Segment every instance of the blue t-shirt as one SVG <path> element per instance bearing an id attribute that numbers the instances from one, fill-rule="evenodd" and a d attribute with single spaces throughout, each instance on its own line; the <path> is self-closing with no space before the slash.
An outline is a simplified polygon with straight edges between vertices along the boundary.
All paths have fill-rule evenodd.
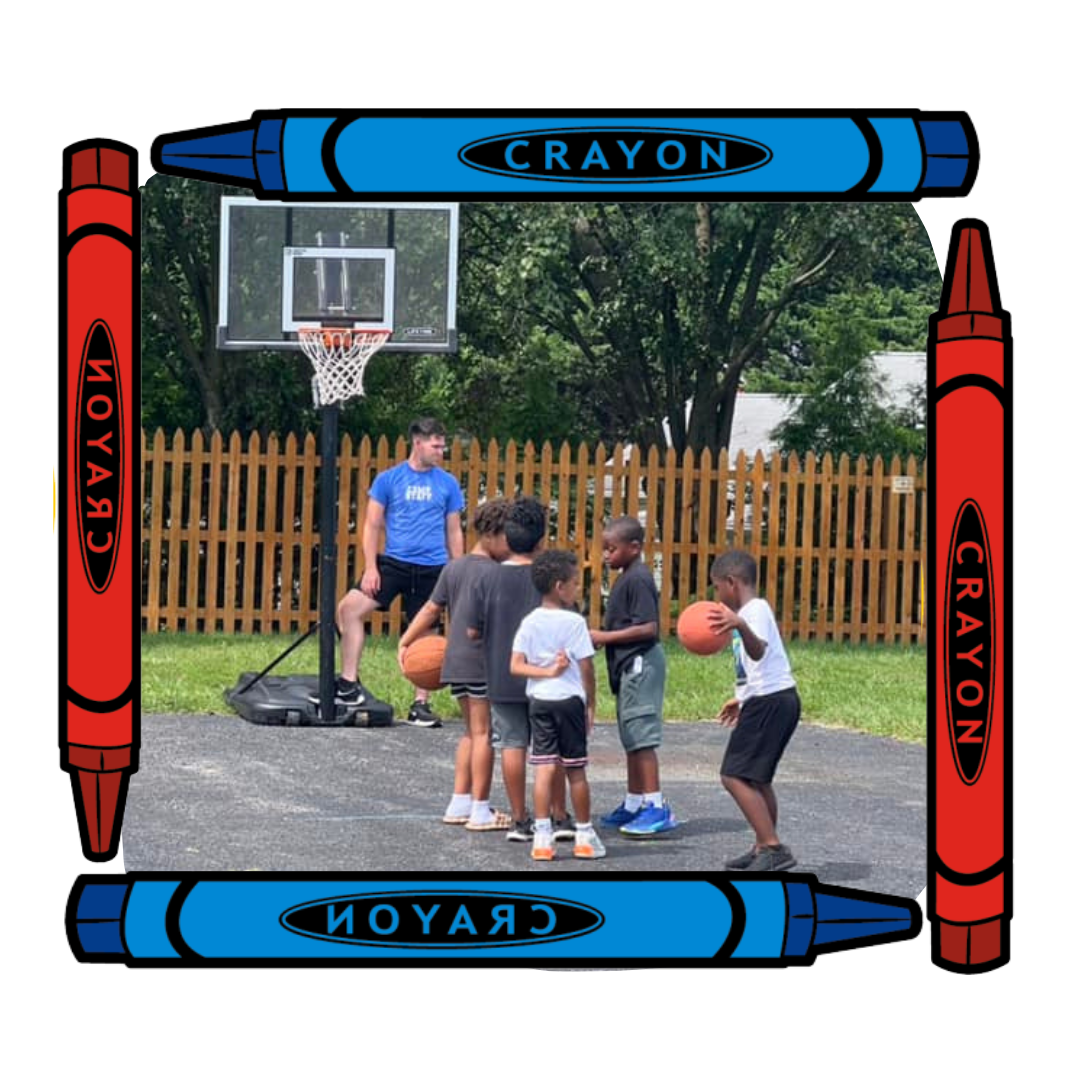
<path id="1" fill-rule="evenodd" d="M 464 508 L 464 496 L 456 479 L 440 467 L 417 472 L 406 461 L 376 476 L 368 495 L 385 508 L 386 530 L 385 555 L 403 561 L 426 566 L 438 566 L 447 563 L 446 517 Z"/>

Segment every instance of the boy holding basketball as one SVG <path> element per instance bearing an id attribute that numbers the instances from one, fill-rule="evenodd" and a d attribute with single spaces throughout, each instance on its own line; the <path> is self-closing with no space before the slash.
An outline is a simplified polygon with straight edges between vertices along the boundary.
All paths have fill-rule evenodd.
<path id="1" fill-rule="evenodd" d="M 659 594 L 651 573 L 641 559 L 645 530 L 635 517 L 619 517 L 607 523 L 602 536 L 604 563 L 620 572 L 608 598 L 602 630 L 591 631 L 593 646 L 606 648 L 609 683 L 616 698 L 618 731 L 626 754 L 627 792 L 621 805 L 600 820 L 605 826 L 618 827 L 623 834 L 639 839 L 670 831 L 678 825 L 669 805 L 663 800 L 657 751 L 662 741 L 662 715 L 666 674 L 665 656 L 659 641 Z"/>
<path id="2" fill-rule="evenodd" d="M 428 600 L 408 626 L 399 643 L 398 662 L 404 674 L 406 650 L 436 627 L 444 610 L 449 609 L 449 630 L 441 677 L 460 704 L 466 728 L 457 745 L 453 794 L 442 818 L 445 824 L 463 824 L 468 831 L 506 830 L 512 823 L 507 813 L 492 810 L 489 803 L 494 756 L 490 744 L 490 711 L 482 643 L 468 636 L 471 603 L 480 581 L 496 570 L 500 561 L 510 554 L 505 542 L 504 526 L 509 500 L 497 498 L 479 505 L 472 519 L 478 538 L 470 553 L 445 565 Z"/>
<path id="3" fill-rule="evenodd" d="M 581 581 L 575 556 L 566 551 L 550 551 L 538 554 L 531 567 L 532 582 L 542 595 L 541 605 L 523 618 L 512 643 L 510 672 L 527 680 L 528 711 L 532 732 L 531 762 L 535 768 L 534 797 L 535 824 L 532 859 L 547 861 L 554 859 L 555 841 L 551 810 L 556 785 L 563 786 L 557 767 L 563 766 L 568 784 L 576 823 L 573 853 L 576 858 L 599 859 L 607 854 L 591 823 L 590 795 L 585 770 L 587 763 L 587 739 L 595 719 L 594 649 L 585 620 L 575 609 Z"/>
<path id="4" fill-rule="evenodd" d="M 732 730 L 721 768 L 721 781 L 754 831 L 756 840 L 750 851 L 725 863 L 726 869 L 768 872 L 787 870 L 797 864 L 793 855 L 777 836 L 778 806 L 771 779 L 800 718 L 801 702 L 771 605 L 757 594 L 757 565 L 747 552 L 731 550 L 716 558 L 709 574 L 720 604 L 708 618 L 716 633 L 731 632 L 736 674 L 736 696 L 724 705 L 717 719 Z"/>

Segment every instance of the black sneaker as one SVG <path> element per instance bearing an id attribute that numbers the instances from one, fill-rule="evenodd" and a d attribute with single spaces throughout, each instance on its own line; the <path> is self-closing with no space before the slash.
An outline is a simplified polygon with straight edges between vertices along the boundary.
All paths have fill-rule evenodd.
<path id="1" fill-rule="evenodd" d="M 569 816 L 561 818 L 555 818 L 553 821 L 553 833 L 555 841 L 574 841 L 576 834 L 576 826 L 574 820 Z"/>
<path id="2" fill-rule="evenodd" d="M 442 727 L 442 720 L 431 709 L 428 703 L 415 700 L 412 704 L 405 719 L 406 723 L 419 727 L 432 728 Z"/>
<path id="3" fill-rule="evenodd" d="M 758 855 L 757 848 L 753 847 L 750 850 L 742 855 L 731 858 L 724 863 L 724 868 L 730 870 L 746 870 Z"/>
<path id="4" fill-rule="evenodd" d="M 341 705 L 347 707 L 354 707 L 364 704 L 368 697 L 368 693 L 359 682 L 353 683 L 348 683 L 338 676 L 335 680 L 335 695 L 334 699 L 335 705 Z M 308 700 L 316 705 L 320 705 L 320 695 L 317 691 L 308 695 Z"/>
<path id="5" fill-rule="evenodd" d="M 507 834 L 507 840 L 514 842 L 522 842 L 531 843 L 534 835 L 535 829 L 534 823 L 532 817 L 527 817 L 522 821 L 515 821 Z"/>
<path id="6" fill-rule="evenodd" d="M 765 847 L 758 851 L 755 857 L 745 869 L 751 872 L 777 872 L 789 869 L 796 865 L 796 861 L 790 850 L 785 845 L 779 845 L 775 847 Z"/>

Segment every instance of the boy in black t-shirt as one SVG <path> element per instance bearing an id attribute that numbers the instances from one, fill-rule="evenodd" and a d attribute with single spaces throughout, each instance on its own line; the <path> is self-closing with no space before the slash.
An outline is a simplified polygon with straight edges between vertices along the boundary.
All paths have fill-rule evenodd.
<path id="1" fill-rule="evenodd" d="M 641 838 L 673 830 L 678 823 L 662 796 L 657 752 L 662 740 L 662 716 L 666 669 L 665 655 L 659 641 L 659 594 L 652 576 L 640 557 L 645 533 L 637 518 L 621 517 L 608 522 L 603 533 L 604 563 L 620 572 L 608 599 L 602 630 L 591 631 L 594 647 L 605 647 L 610 685 L 617 701 L 618 730 L 627 758 L 627 793 L 622 804 L 600 820 L 603 825 L 619 828 L 624 835 Z"/>
<path id="2" fill-rule="evenodd" d="M 534 823 L 526 807 L 526 766 L 531 737 L 526 679 L 510 674 L 511 644 L 523 617 L 540 605 L 541 595 L 532 581 L 531 563 L 544 544 L 547 530 L 546 512 L 542 504 L 532 497 L 517 497 L 507 509 L 503 529 L 510 556 L 489 576 L 478 583 L 469 612 L 469 636 L 482 639 L 491 713 L 492 747 L 500 752 L 504 787 L 514 820 L 506 839 L 532 843 Z M 552 796 L 555 840 L 575 840 L 575 827 L 567 812 L 565 770 L 558 765 Z"/>

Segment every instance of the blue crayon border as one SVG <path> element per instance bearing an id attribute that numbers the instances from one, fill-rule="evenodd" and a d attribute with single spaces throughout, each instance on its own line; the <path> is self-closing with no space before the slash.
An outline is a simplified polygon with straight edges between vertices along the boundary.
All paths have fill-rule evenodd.
<path id="1" fill-rule="evenodd" d="M 585 189 L 574 187 L 573 198 L 579 201 L 617 201 L 682 202 L 698 197 L 741 202 L 913 202 L 925 197 L 961 198 L 969 193 L 978 174 L 981 157 L 975 127 L 966 113 L 894 109 L 716 109 L 445 109 L 417 110 L 395 109 L 346 110 L 320 109 L 257 110 L 246 120 L 160 134 L 152 144 L 150 159 L 155 170 L 161 174 L 249 187 L 258 198 L 279 202 L 320 202 L 412 200 L 482 201 L 511 196 L 516 201 L 558 201 L 572 196 L 558 191 L 571 182 L 591 180 Z M 566 133 L 570 122 L 581 119 L 619 121 L 674 119 L 840 119 L 852 121 L 865 139 L 870 158 L 863 179 L 845 191 L 726 191 L 722 188 L 686 190 L 686 177 L 637 180 L 645 189 L 627 190 L 626 184 L 579 176 L 562 179 L 514 176 L 493 188 L 442 190 L 353 189 L 348 186 L 332 153 L 336 137 L 355 121 L 366 119 L 509 120 L 542 119 L 562 126 L 548 129 L 551 134 Z M 163 161 L 163 149 L 174 142 L 245 133 L 261 122 L 280 122 L 287 118 L 319 118 L 331 121 L 321 139 L 321 166 L 332 191 L 304 189 L 263 191 L 260 182 Z M 932 120 L 947 117 L 960 123 L 968 145 L 968 170 L 962 183 L 952 188 L 920 190 L 929 160 L 951 156 L 931 151 L 917 122 L 914 127 L 922 148 L 922 175 L 913 192 L 870 191 L 880 175 L 884 160 L 880 138 L 870 121 L 879 119 Z M 454 158 L 484 139 L 467 138 Z M 511 138 L 513 133 L 492 130 L 489 139 Z M 270 171 L 281 176 L 280 158 Z M 266 137 L 256 149 L 266 154 Z"/>
<path id="2" fill-rule="evenodd" d="M 180 914 L 185 901 L 197 884 L 209 882 L 246 883 L 330 882 L 338 886 L 369 881 L 383 885 L 377 896 L 393 892 L 404 901 L 410 896 L 407 888 L 396 888 L 411 881 L 422 882 L 416 897 L 430 896 L 434 887 L 469 886 L 498 881 L 521 882 L 521 893 L 552 902 L 577 903 L 568 895 L 556 898 L 543 895 L 543 885 L 534 874 L 521 871 L 494 873 L 403 872 L 394 874 L 319 872 L 183 872 L 142 872 L 124 875 L 81 875 L 72 886 L 65 910 L 65 927 L 71 952 L 82 963 L 121 963 L 128 967 L 181 968 L 366 968 L 399 967 L 511 968 L 520 967 L 569 968 L 627 966 L 638 968 L 778 968 L 811 966 L 820 955 L 913 939 L 920 934 L 924 920 L 916 900 L 828 885 L 829 896 L 865 902 L 878 902 L 907 912 L 911 921 L 908 929 L 809 946 L 804 955 L 784 955 L 789 939 L 792 914 L 789 908 L 783 937 L 777 957 L 735 957 L 747 924 L 747 899 L 735 889 L 735 881 L 803 885 L 812 892 L 819 880 L 812 874 L 609 873 L 602 877 L 605 888 L 612 882 L 706 883 L 717 889 L 729 903 L 732 922 L 722 946 L 710 957 L 614 955 L 558 957 L 528 953 L 528 941 L 516 955 L 514 942 L 488 948 L 483 956 L 433 955 L 429 950 L 419 957 L 241 958 L 202 957 L 185 943 L 180 927 Z M 177 958 L 140 958 L 127 955 L 100 956 L 84 948 L 78 929 L 96 920 L 91 917 L 78 918 L 79 903 L 85 886 L 103 885 L 117 887 L 153 882 L 175 886 L 166 909 L 164 932 Z M 587 891 L 590 881 L 560 880 L 559 890 L 571 895 L 576 885 Z M 121 933 L 130 890 L 118 919 L 100 920 L 119 923 Z M 490 893 L 492 899 L 508 897 L 510 893 Z M 332 898 L 312 897 L 312 904 Z"/>

